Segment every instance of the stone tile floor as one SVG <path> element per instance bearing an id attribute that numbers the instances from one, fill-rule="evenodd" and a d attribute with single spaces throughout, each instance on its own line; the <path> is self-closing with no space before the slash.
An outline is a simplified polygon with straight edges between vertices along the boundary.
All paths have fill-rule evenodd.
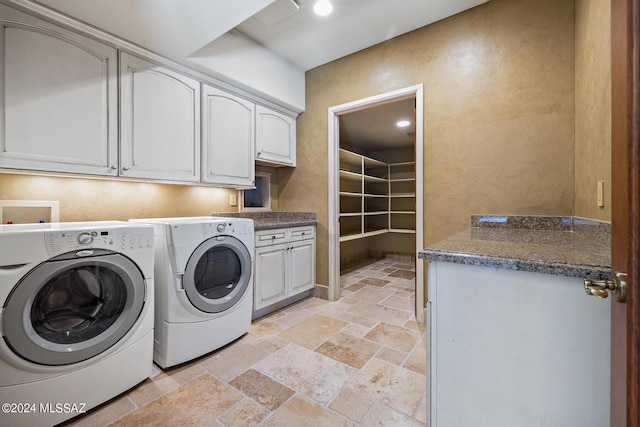
<path id="1" fill-rule="evenodd" d="M 416 323 L 413 313 L 415 278 L 414 262 L 399 262 L 389 258 L 367 262 L 351 269 L 341 277 L 342 297 L 336 302 L 309 298 L 255 321 L 246 335 L 221 349 L 188 363 L 161 372 L 125 393 L 67 424 L 74 426 L 327 426 L 426 426 L 426 340 L 424 328 Z"/>

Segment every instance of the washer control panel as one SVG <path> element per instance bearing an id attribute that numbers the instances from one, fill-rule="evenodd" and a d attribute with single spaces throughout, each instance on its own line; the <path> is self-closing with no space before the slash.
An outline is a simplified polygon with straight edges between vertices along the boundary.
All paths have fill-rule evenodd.
<path id="1" fill-rule="evenodd" d="M 132 229 L 133 230 L 126 229 L 120 230 L 118 240 L 119 250 L 125 252 L 135 250 L 145 250 L 153 247 L 153 229 L 149 229 L 144 232 L 140 232 L 140 230 Z"/>
<path id="2" fill-rule="evenodd" d="M 75 229 L 47 230 L 45 233 L 45 242 L 51 255 L 55 255 L 73 251 L 88 249 L 104 249 L 122 252 L 128 252 L 140 250 L 148 250 L 153 248 L 153 229 L 141 227 L 125 227 L 121 228 L 107 228 L 85 229 L 79 230 Z"/>

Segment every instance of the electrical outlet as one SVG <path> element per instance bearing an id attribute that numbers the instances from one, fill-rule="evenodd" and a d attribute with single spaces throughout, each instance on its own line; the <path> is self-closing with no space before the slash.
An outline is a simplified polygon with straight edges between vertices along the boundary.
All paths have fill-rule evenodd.
<path id="1" fill-rule="evenodd" d="M 604 181 L 598 181 L 597 184 L 597 206 L 600 207 L 604 207 Z"/>

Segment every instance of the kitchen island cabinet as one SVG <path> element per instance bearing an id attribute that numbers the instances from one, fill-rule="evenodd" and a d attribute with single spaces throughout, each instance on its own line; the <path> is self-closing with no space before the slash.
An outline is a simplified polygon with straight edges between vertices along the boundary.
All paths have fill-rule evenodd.
<path id="1" fill-rule="evenodd" d="M 118 176 L 118 105 L 117 54 L 115 48 L 0 4 L 0 24 L 2 28 L 0 67 L 3 73 L 3 90 L 0 98 L 3 126 L 0 135 L 0 168 Z"/>
<path id="2" fill-rule="evenodd" d="M 599 427 L 609 425 L 610 303 L 587 295 L 583 283 L 584 276 L 598 279 L 608 276 L 608 248 L 594 237 L 582 235 L 573 218 L 561 218 L 558 222 L 561 228 L 541 230 L 474 227 L 420 252 L 418 257 L 430 260 L 428 276 L 428 373 L 430 425 L 434 427 L 532 425 L 585 426 Z M 510 221 L 508 217 L 492 217 L 500 220 Z"/>

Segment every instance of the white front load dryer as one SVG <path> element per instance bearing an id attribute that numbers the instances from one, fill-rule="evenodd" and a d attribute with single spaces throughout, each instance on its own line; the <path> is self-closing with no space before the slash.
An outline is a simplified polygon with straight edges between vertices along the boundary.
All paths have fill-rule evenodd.
<path id="1" fill-rule="evenodd" d="M 155 229 L 155 270 L 156 300 L 154 361 L 163 368 L 186 362 L 220 348 L 245 334 L 250 328 L 252 316 L 253 293 L 254 228 L 252 219 L 208 217 L 184 217 L 129 220 L 136 223 L 151 223 Z"/>
<path id="2" fill-rule="evenodd" d="M 147 378 L 151 374 L 153 342 L 153 227 L 125 222 L 85 222 L 0 226 L 0 367 L 0 426 L 51 426 L 76 416 L 114 397 Z"/>

